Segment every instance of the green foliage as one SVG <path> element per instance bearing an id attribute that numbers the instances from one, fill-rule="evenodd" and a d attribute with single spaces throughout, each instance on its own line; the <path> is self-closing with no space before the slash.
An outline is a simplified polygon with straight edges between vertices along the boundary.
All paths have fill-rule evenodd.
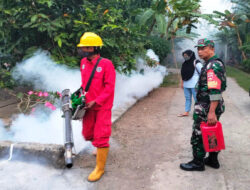
<path id="1" fill-rule="evenodd" d="M 215 34 L 223 43 L 227 45 L 228 52 L 226 53 L 230 56 L 226 59 L 235 64 L 240 63 L 244 67 L 246 71 L 249 71 L 250 66 L 249 62 L 250 50 L 250 18 L 249 9 L 250 7 L 249 0 L 231 0 L 232 3 L 234 3 L 233 10 L 232 12 L 226 10 L 222 13 L 223 12 L 214 11 L 215 17 L 219 19 L 219 29 L 222 31 Z"/>
<path id="2" fill-rule="evenodd" d="M 156 14 L 155 17 L 157 25 L 158 31 L 160 34 L 164 34 L 166 32 L 166 28 L 167 28 L 165 16 L 161 14 Z"/>
<path id="3" fill-rule="evenodd" d="M 151 9 L 146 10 L 140 17 L 140 23 L 141 25 L 145 25 L 148 20 L 152 18 L 151 17 L 155 14 L 155 11 L 154 10 L 150 8 Z"/>
<path id="4" fill-rule="evenodd" d="M 0 88 L 13 88 L 15 85 L 15 83 L 11 76 L 11 73 L 8 71 L 4 69 L 1 69 L 0 67 Z"/>
<path id="5" fill-rule="evenodd" d="M 242 71 L 243 70 L 240 70 L 236 68 L 227 66 L 226 70 L 227 74 L 227 76 L 229 76 L 235 79 L 240 86 L 248 92 L 250 87 L 250 74 L 247 73 Z"/>
<path id="6" fill-rule="evenodd" d="M 170 51 L 171 46 L 169 41 L 165 39 L 155 36 L 151 36 L 148 38 L 148 42 L 145 46 L 146 49 L 152 49 L 156 54 L 157 56 L 158 54 L 161 63 L 168 54 Z"/>
<path id="7" fill-rule="evenodd" d="M 178 74 L 170 73 L 166 76 L 165 77 L 162 84 L 161 83 L 161 87 L 179 87 L 180 79 Z"/>
<path id="8" fill-rule="evenodd" d="M 245 60 L 243 61 L 243 65 L 244 69 L 248 72 L 250 72 L 250 59 Z"/>
<path id="9" fill-rule="evenodd" d="M 250 73 L 250 58 L 249 60 L 250 54 L 250 40 L 249 35 L 250 37 L 250 32 L 249 32 L 247 37 L 246 38 L 246 42 L 238 49 L 242 49 L 246 54 L 248 56 L 246 60 L 243 60 L 242 64 L 244 69 L 246 69 L 244 70 Z"/>
<path id="10" fill-rule="evenodd" d="M 145 32 L 141 31 L 136 24 L 135 19 L 136 11 L 138 12 L 140 8 L 138 6 L 148 7 L 152 3 L 149 1 L 128 1 L 106 0 L 102 1 L 64 0 L 59 1 L 53 0 L 39 0 L 35 1 L 31 0 L 2 0 L 0 3 L 0 24 L 1 28 L 0 35 L 0 55 L 9 56 L 8 62 L 14 66 L 16 62 L 28 57 L 39 48 L 49 51 L 53 59 L 59 63 L 62 63 L 72 67 L 78 66 L 80 59 L 77 55 L 76 45 L 79 41 L 82 34 L 87 31 L 91 31 L 98 34 L 103 38 L 104 46 L 102 49 L 102 56 L 109 58 L 113 61 L 118 70 L 124 72 L 129 72 L 134 68 L 135 60 L 135 55 L 141 54 L 144 50 L 143 48 L 144 44 L 142 40 Z"/>
<path id="11" fill-rule="evenodd" d="M 218 21 L 213 18 L 217 18 L 218 16 L 217 15 L 209 14 L 202 14 L 194 12 L 190 14 L 193 15 L 191 16 L 202 18 L 205 20 L 206 20 L 212 24 L 217 25 L 219 25 L 219 21 Z M 214 13 L 216 12 L 218 11 L 214 11 Z"/>
<path id="12" fill-rule="evenodd" d="M 154 0 L 151 7 L 144 10 L 138 17 L 143 28 L 148 31 L 148 34 L 153 33 L 157 33 L 161 34 L 161 37 L 166 36 L 167 40 L 171 36 L 175 36 L 177 31 L 182 28 L 187 27 L 186 33 L 191 33 L 191 29 L 195 27 L 194 24 L 198 22 L 198 17 L 204 16 L 198 13 L 199 8 L 200 4 L 199 5 L 200 0 L 172 0 L 168 1 L 162 0 Z"/>
<path id="13" fill-rule="evenodd" d="M 241 55 L 240 51 L 238 47 L 238 43 L 235 31 L 233 30 L 221 30 L 214 35 L 215 39 L 219 41 L 220 43 L 228 45 L 227 46 L 227 51 L 228 51 L 227 55 L 228 57 L 224 60 L 227 60 L 230 64 L 234 64 L 240 62 L 241 60 Z"/>

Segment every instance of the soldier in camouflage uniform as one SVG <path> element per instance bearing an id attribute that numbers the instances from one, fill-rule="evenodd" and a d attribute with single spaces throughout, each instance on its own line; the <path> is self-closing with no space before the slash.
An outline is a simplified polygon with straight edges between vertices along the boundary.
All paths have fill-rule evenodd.
<path id="1" fill-rule="evenodd" d="M 205 171 L 205 164 L 211 167 L 216 168 L 220 167 L 218 160 L 218 152 L 211 152 L 208 157 L 204 159 L 206 153 L 204 149 L 200 127 L 200 122 L 208 122 L 209 125 L 214 125 L 219 119 L 221 115 L 225 110 L 224 101 L 222 97 L 222 93 L 226 88 L 226 75 L 224 63 L 219 59 L 217 57 L 214 52 L 214 42 L 205 38 L 198 41 L 198 45 L 194 47 L 198 47 L 198 53 L 201 59 L 205 61 L 204 67 L 202 68 L 199 80 L 196 86 L 197 94 L 197 103 L 195 103 L 194 111 L 193 116 L 194 123 L 193 124 L 193 130 L 191 139 L 191 143 L 193 151 L 193 160 L 187 163 L 180 164 L 180 168 L 187 171 Z"/>

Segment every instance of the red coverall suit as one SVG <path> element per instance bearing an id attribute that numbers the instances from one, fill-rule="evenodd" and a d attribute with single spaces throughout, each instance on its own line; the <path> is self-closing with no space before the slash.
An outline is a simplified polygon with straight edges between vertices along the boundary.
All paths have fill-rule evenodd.
<path id="1" fill-rule="evenodd" d="M 102 58 L 97 67 L 92 81 L 89 89 L 86 95 L 86 103 L 93 101 L 97 102 L 91 109 L 87 110 L 83 118 L 83 123 L 82 134 L 86 140 L 92 141 L 93 146 L 98 148 L 109 147 L 109 139 L 111 135 L 111 111 L 113 104 L 114 97 L 115 81 L 116 75 L 114 67 L 112 63 L 109 59 Z M 90 62 L 87 58 L 82 58 L 80 67 L 82 82 L 82 87 L 84 90 L 92 71 L 96 63 L 100 56 L 98 56 Z"/>

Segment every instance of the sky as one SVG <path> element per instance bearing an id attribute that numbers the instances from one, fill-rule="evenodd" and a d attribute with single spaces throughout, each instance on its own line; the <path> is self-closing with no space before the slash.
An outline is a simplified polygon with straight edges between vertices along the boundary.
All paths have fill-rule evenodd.
<path id="1" fill-rule="evenodd" d="M 230 1 L 228 0 L 202 0 L 201 3 L 201 9 L 202 13 L 211 13 L 215 10 L 222 12 L 227 9 L 230 10 L 230 9 L 232 5 Z"/>

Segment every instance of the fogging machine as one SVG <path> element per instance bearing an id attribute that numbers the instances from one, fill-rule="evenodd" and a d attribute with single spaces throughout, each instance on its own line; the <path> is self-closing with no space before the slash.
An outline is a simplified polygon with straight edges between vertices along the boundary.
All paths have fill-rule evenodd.
<path id="1" fill-rule="evenodd" d="M 65 145 L 64 143 L 65 151 L 65 164 L 67 168 L 71 168 L 73 165 L 73 158 L 72 149 L 74 146 L 73 138 L 72 125 L 71 121 L 74 120 L 81 120 L 83 117 L 85 113 L 85 96 L 89 89 L 90 85 L 95 73 L 95 71 L 99 63 L 102 58 L 100 57 L 97 61 L 92 71 L 83 94 L 83 88 L 80 88 L 75 92 L 71 95 L 70 90 L 68 89 L 63 90 L 61 99 L 62 105 L 63 116 L 65 120 Z"/>
<path id="2" fill-rule="evenodd" d="M 82 100 L 81 104 L 77 105 L 74 109 L 72 106 L 71 96 L 72 98 L 72 96 L 69 89 L 66 89 L 62 91 L 62 98 L 61 96 L 62 106 L 63 115 L 65 126 L 65 141 L 64 145 L 65 149 L 65 164 L 67 168 L 71 168 L 73 165 L 72 148 L 74 147 L 73 134 L 72 129 L 72 125 L 71 121 L 74 120 L 82 119 L 85 113 L 85 108 L 84 110 L 85 104 L 85 100 L 84 98 L 80 99 Z"/>

